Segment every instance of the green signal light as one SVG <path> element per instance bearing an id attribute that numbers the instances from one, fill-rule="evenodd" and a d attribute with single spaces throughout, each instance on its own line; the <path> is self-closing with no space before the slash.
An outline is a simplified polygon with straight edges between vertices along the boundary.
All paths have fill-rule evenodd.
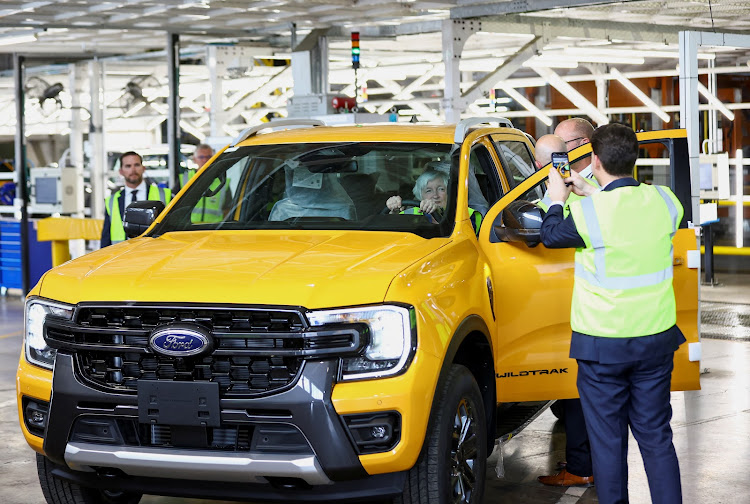
<path id="1" fill-rule="evenodd" d="M 360 53 L 360 49 L 358 48 L 352 48 L 352 54 L 355 54 L 359 55 Z"/>

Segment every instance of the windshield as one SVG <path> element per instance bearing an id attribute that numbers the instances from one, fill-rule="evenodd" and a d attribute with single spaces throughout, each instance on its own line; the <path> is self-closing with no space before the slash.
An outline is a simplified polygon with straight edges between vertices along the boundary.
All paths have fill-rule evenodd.
<path id="1" fill-rule="evenodd" d="M 367 230 L 412 232 L 428 238 L 450 234 L 455 218 L 455 198 L 458 167 L 458 152 L 451 156 L 452 144 L 347 142 L 343 143 L 313 143 L 258 145 L 228 149 L 217 158 L 182 195 L 151 235 L 158 235 L 173 231 L 283 229 L 328 230 Z M 446 186 L 442 207 L 428 215 L 413 210 L 426 195 L 426 188 L 421 192 L 422 198 L 415 194 L 415 183 L 425 171 L 438 172 Z M 403 211 L 389 212 L 386 208 L 387 198 L 398 195 L 403 199 Z"/>

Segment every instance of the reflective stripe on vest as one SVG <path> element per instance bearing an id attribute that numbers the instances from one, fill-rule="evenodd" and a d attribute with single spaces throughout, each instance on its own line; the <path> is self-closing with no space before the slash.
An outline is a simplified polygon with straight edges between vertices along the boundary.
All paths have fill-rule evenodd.
<path id="1" fill-rule="evenodd" d="M 658 333 L 674 325 L 677 319 L 672 281 L 673 271 L 672 260 L 673 256 L 672 239 L 677 230 L 683 213 L 682 207 L 670 189 L 642 184 L 598 193 L 574 203 L 570 208 L 576 227 L 587 247 L 575 250 L 575 280 L 571 312 L 571 326 L 574 331 L 594 336 L 613 337 L 635 337 Z"/>
<path id="2" fill-rule="evenodd" d="M 110 217 L 110 238 L 112 244 L 121 242 L 127 239 L 123 225 L 122 219 L 119 208 L 119 199 L 124 190 L 120 190 L 106 199 L 105 206 L 107 212 Z M 171 199 L 171 191 L 151 183 L 149 187 L 147 199 L 154 201 L 159 200 L 166 205 Z"/>

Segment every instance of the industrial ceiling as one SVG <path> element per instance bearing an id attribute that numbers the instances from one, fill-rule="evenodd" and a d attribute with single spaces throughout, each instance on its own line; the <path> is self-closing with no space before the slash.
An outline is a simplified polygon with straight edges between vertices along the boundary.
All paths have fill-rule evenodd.
<path id="1" fill-rule="evenodd" d="M 183 127 L 200 138 L 208 135 L 207 110 L 211 94 L 206 47 L 251 47 L 254 63 L 234 73 L 223 75 L 223 106 L 227 113 L 223 134 L 231 135 L 273 111 L 282 113 L 292 92 L 291 73 L 285 65 L 290 57 L 293 41 L 299 42 L 314 28 L 328 28 L 330 84 L 334 93 L 354 94 L 349 35 L 352 30 L 362 33 L 360 82 L 367 82 L 368 111 L 383 113 L 397 106 L 425 120 L 439 120 L 444 74 L 442 32 L 447 20 L 466 20 L 476 24 L 478 34 L 468 39 L 461 58 L 462 88 L 467 88 L 536 39 L 538 51 L 504 82 L 510 96 L 515 88 L 545 85 L 551 71 L 567 82 L 607 76 L 612 67 L 627 77 L 677 74 L 678 48 L 677 39 L 680 29 L 750 33 L 750 2 L 739 0 L 652 1 L 552 0 L 474 1 L 468 0 L 127 0 L 0 1 L 0 52 L 27 55 L 27 76 L 37 76 L 46 83 L 62 82 L 66 89 L 57 108 L 30 107 L 26 110 L 28 135 L 65 133 L 69 125 L 71 101 L 68 77 L 71 62 L 97 59 L 105 65 L 104 96 L 107 121 L 119 120 L 111 129 L 158 129 L 165 118 L 167 86 L 164 50 L 170 32 L 179 35 L 181 49 L 180 86 Z M 718 48 L 701 52 L 701 66 L 721 69 L 726 72 L 747 73 L 750 53 L 747 49 Z M 12 69 L 0 76 L 0 110 L 7 109 L 0 119 L 0 137 L 14 134 Z M 142 85 L 146 99 L 137 110 L 127 104 L 126 87 L 134 79 Z M 471 113 L 481 114 L 489 99 L 485 97 L 471 104 Z M 82 86 L 80 100 L 86 104 L 88 89 Z"/>

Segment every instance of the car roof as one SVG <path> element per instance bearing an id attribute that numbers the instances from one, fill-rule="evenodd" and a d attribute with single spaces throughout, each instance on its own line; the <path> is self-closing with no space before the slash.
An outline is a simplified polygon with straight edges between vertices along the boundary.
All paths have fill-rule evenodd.
<path id="1" fill-rule="evenodd" d="M 457 125 L 453 124 L 387 124 L 348 125 L 344 126 L 316 126 L 298 127 L 265 133 L 254 134 L 236 144 L 242 146 L 292 143 L 319 142 L 408 142 L 454 144 L 456 140 Z M 505 127 L 502 131 L 514 131 L 523 136 L 522 131 Z M 483 125 L 484 128 L 496 130 L 499 128 Z M 467 128 L 461 134 L 467 133 Z M 273 123 L 268 123 L 271 128 Z"/>

